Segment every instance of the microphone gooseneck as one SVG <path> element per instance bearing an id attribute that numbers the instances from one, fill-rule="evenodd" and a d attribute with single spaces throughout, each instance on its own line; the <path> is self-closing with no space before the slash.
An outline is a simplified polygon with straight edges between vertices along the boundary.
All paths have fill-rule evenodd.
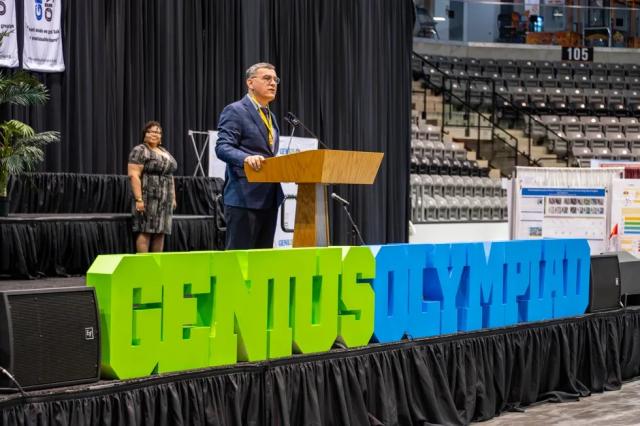
<path id="1" fill-rule="evenodd" d="M 314 138 L 318 141 L 319 145 L 326 149 L 330 149 L 315 133 L 305 126 L 303 122 L 291 112 L 287 112 L 285 120 L 287 120 L 291 124 L 296 127 L 300 126 L 301 127 Z"/>
<path id="2" fill-rule="evenodd" d="M 291 133 L 285 154 L 289 154 L 290 152 L 290 146 L 292 142 L 293 137 L 297 126 L 296 126 L 286 117 L 285 116 L 285 121 L 289 122 L 292 128 Z"/>

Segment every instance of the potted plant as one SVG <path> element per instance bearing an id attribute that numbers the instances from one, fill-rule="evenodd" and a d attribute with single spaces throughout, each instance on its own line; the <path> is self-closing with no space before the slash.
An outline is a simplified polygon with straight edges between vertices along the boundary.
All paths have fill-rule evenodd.
<path id="1" fill-rule="evenodd" d="M 48 143 L 59 141 L 59 133 L 50 131 L 37 133 L 28 125 L 20 121 L 11 119 L 0 123 L 0 216 L 7 216 L 9 207 L 8 186 L 9 176 L 32 170 L 44 157 L 43 149 Z M 48 100 L 48 90 L 37 78 L 23 71 L 9 74 L 0 72 L 0 105 L 9 104 L 24 106 L 42 104 Z"/>

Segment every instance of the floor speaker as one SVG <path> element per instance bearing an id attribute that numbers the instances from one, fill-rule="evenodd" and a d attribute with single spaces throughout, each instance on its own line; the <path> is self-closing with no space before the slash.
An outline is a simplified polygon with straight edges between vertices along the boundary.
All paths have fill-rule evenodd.
<path id="1" fill-rule="evenodd" d="M 591 274 L 589 312 L 593 312 L 613 310 L 620 308 L 620 271 L 618 257 L 614 252 L 613 254 L 604 254 L 591 256 Z"/>
<path id="2" fill-rule="evenodd" d="M 621 289 L 622 300 L 625 306 L 636 305 L 640 305 L 640 259 L 625 251 L 617 252 L 620 267 Z"/>
<path id="3" fill-rule="evenodd" d="M 99 317 L 94 289 L 90 287 L 68 287 L 64 288 L 16 290 L 0 291 L 0 365 L 10 372 L 24 389 L 34 389 L 92 382 L 99 380 L 100 368 L 100 340 Z M 7 388 L 16 386 L 3 374 L 0 378 L 0 386 Z"/>

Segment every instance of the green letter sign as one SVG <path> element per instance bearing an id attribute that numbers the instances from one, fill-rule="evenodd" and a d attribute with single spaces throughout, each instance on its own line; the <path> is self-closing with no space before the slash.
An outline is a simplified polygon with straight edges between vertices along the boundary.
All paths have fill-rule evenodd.
<path id="1" fill-rule="evenodd" d="M 123 379 L 165 372 L 232 364 L 238 361 L 257 361 L 291 355 L 292 351 L 307 353 L 328 351 L 337 337 L 349 347 L 367 344 L 373 332 L 374 296 L 370 284 L 375 272 L 374 258 L 368 248 L 309 248 L 309 249 L 176 253 L 140 255 L 107 255 L 98 257 L 87 274 L 87 284 L 96 287 L 102 320 L 103 370 L 105 376 Z"/>

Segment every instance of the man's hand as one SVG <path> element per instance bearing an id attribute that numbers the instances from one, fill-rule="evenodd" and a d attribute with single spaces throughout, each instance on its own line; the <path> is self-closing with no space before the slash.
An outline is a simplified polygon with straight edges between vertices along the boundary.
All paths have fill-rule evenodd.
<path id="1" fill-rule="evenodd" d="M 265 160 L 263 156 L 261 155 L 252 155 L 245 158 L 244 162 L 250 166 L 253 170 L 258 171 L 262 168 L 262 164 Z"/>

